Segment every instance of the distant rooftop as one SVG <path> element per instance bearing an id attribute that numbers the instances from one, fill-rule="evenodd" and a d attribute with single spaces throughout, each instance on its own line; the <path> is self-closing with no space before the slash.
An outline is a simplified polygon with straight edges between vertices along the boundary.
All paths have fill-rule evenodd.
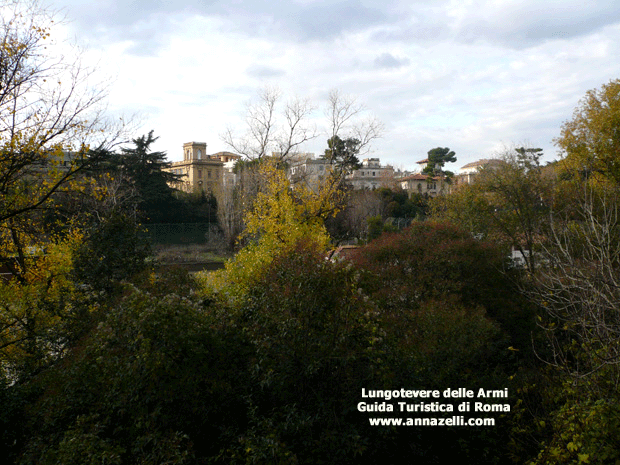
<path id="1" fill-rule="evenodd" d="M 463 169 L 477 167 L 483 166 L 489 164 L 498 164 L 502 163 L 502 159 L 481 159 L 474 162 L 469 163 L 461 167 L 461 169 Z"/>

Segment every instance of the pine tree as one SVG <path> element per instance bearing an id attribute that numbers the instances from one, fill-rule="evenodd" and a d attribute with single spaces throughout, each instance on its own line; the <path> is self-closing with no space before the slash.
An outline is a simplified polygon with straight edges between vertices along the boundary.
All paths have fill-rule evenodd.
<path id="1" fill-rule="evenodd" d="M 174 205 L 177 203 L 174 197 L 174 189 L 171 185 L 180 180 L 181 176 L 164 170 L 172 165 L 166 159 L 166 152 L 151 151 L 150 147 L 158 138 L 153 136 L 153 130 L 149 133 L 133 140 L 134 148 L 121 148 L 121 156 L 119 160 L 121 167 L 132 181 L 133 185 L 137 192 L 139 200 L 138 209 L 143 213 L 145 222 L 159 222 L 165 220 L 174 209 Z"/>

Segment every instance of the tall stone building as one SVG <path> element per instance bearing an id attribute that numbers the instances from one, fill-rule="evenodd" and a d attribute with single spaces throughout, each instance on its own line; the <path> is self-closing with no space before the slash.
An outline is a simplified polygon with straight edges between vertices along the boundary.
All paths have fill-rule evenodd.
<path id="1" fill-rule="evenodd" d="M 168 170 L 176 174 L 184 175 L 179 184 L 175 187 L 183 191 L 188 192 L 204 191 L 205 192 L 216 192 L 222 182 L 224 162 L 217 156 L 210 156 L 206 154 L 207 144 L 203 142 L 188 142 L 183 145 L 183 161 L 173 162 L 171 166 Z"/>

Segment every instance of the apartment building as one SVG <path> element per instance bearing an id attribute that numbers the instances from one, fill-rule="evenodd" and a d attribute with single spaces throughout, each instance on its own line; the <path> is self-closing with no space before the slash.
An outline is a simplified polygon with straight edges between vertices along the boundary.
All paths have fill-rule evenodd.
<path id="1" fill-rule="evenodd" d="M 368 158 L 363 160 L 361 168 L 352 172 L 345 178 L 347 183 L 354 189 L 375 189 L 385 187 L 392 188 L 396 186 L 394 168 L 390 165 L 382 165 L 379 158 Z"/>

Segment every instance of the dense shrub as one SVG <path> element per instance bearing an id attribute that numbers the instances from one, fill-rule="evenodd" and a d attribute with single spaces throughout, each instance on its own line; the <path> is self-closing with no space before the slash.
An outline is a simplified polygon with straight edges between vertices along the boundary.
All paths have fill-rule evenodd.
<path id="1" fill-rule="evenodd" d="M 504 250 L 490 243 L 477 240 L 468 233 L 449 223 L 415 222 L 400 233 L 386 234 L 360 249 L 354 257 L 354 264 L 361 272 L 361 286 L 379 306 L 383 321 L 390 322 L 395 331 L 408 326 L 404 323 L 412 318 L 416 318 L 422 306 L 437 301 L 460 308 L 475 320 L 487 317 L 499 323 L 511 339 L 509 344 L 526 351 L 530 345 L 530 333 L 533 327 L 533 314 L 527 308 L 510 276 Z M 516 272 L 513 277 L 518 280 Z"/>
<path id="2" fill-rule="evenodd" d="M 515 404 L 517 382 L 511 380 L 524 352 L 528 352 L 529 332 L 532 325 L 532 315 L 522 305 L 516 289 L 506 277 L 505 260 L 502 250 L 475 239 L 451 224 L 426 222 L 413 224 L 401 233 L 385 235 L 358 250 L 352 261 L 360 274 L 359 286 L 377 306 L 375 321 L 383 330 L 386 354 L 384 360 L 394 374 L 392 386 L 413 389 L 444 389 L 454 387 L 496 389 L 509 388 L 512 395 L 508 402 Z M 394 448 L 383 450 L 383 457 L 394 463 L 405 463 L 409 460 L 418 459 L 430 463 L 448 463 L 456 452 L 464 461 L 474 463 L 504 463 L 508 458 L 506 445 L 512 424 L 505 418 L 492 429 L 448 427 L 437 430 L 430 428 L 398 430 L 392 435 Z"/>
<path id="3" fill-rule="evenodd" d="M 330 261 L 311 239 L 294 242 L 253 273 L 248 281 L 227 283 L 233 290 L 242 284 L 244 291 L 227 300 L 229 288 L 224 280 L 215 297 L 181 271 L 138 274 L 114 299 L 99 302 L 98 320 L 83 337 L 66 349 L 66 356 L 27 383 L 30 401 L 18 391 L 2 391 L 11 408 L 0 424 L 21 418 L 17 445 L 5 448 L 22 463 L 200 464 L 205 463 L 412 463 L 446 463 L 456 451 L 465 461 L 498 464 L 506 458 L 507 424 L 488 429 L 450 427 L 438 428 L 395 428 L 370 426 L 368 418 L 377 415 L 358 411 L 362 389 L 441 389 L 461 387 L 498 389 L 509 387 L 508 372 L 514 361 L 510 337 L 505 330 L 518 311 L 509 282 L 498 276 L 503 254 L 448 225 L 415 225 L 401 235 L 388 234 L 364 248 L 354 261 Z M 5 426 L 5 446 L 12 437 Z"/>
<path id="4" fill-rule="evenodd" d="M 358 290 L 355 271 L 350 267 L 330 262 L 309 243 L 298 243 L 292 250 L 276 258 L 265 270 L 261 277 L 250 286 L 245 303 L 239 310 L 223 308 L 225 324 L 236 327 L 248 337 L 256 353 L 251 372 L 252 386 L 250 412 L 251 428 L 237 438 L 231 438 L 230 444 L 236 444 L 225 459 L 247 463 L 357 463 L 357 457 L 368 444 L 367 419 L 356 410 L 361 388 L 379 380 L 382 349 L 380 331 L 373 321 L 374 307 Z"/>
<path id="5" fill-rule="evenodd" d="M 509 340 L 498 323 L 488 317 L 483 301 L 491 308 L 498 298 L 490 295 L 494 280 L 501 282 L 492 266 L 503 262 L 500 252 L 489 257 L 490 246 L 480 244 L 450 226 L 433 226 L 426 232 L 427 242 L 412 248 L 410 236 L 389 236 L 363 250 L 354 265 L 344 260 L 334 264 L 309 243 L 297 243 L 293 249 L 278 256 L 248 288 L 242 304 L 237 301 L 230 307 L 213 307 L 222 328 L 234 328 L 246 336 L 254 349 L 248 407 L 249 428 L 224 440 L 229 446 L 222 458 L 235 463 L 375 463 L 382 460 L 392 463 L 410 463 L 418 459 L 430 463 L 445 463 L 456 449 L 461 456 L 480 463 L 502 463 L 509 426 L 507 422 L 491 430 L 469 428 L 381 428 L 369 426 L 369 414 L 357 411 L 362 389 L 443 389 L 457 387 L 499 389 L 510 386 L 509 377 L 514 362 Z M 413 267 L 428 266 L 433 259 L 445 259 L 427 273 L 437 274 L 435 284 L 418 283 Z M 485 283 L 468 282 L 471 272 L 466 269 L 472 262 L 480 266 L 478 276 L 488 276 Z M 451 255 L 446 259 L 436 247 L 441 242 Z M 430 286 L 427 294 L 421 292 L 424 285 Z M 420 279 L 432 280 L 428 274 Z"/>
<path id="6" fill-rule="evenodd" d="M 120 213 L 112 213 L 110 217 L 94 227 L 74 252 L 74 279 L 78 282 L 87 284 L 95 290 L 109 292 L 120 282 L 147 268 L 144 260 L 150 255 L 150 245 L 146 239 L 139 224 L 132 219 Z"/>
<path id="7" fill-rule="evenodd" d="M 20 463 L 54 464 L 87 463 L 131 463 L 158 464 L 204 463 L 204 457 L 217 455 L 221 445 L 217 440 L 221 430 L 244 422 L 243 398 L 245 365 L 244 344 L 224 333 L 216 334 L 196 304 L 178 296 L 152 297 L 142 292 L 130 291 L 120 304 L 110 310 L 102 322 L 57 366 L 39 377 L 35 382 L 43 391 L 43 395 L 30 409 L 28 425 L 30 437 Z"/>

